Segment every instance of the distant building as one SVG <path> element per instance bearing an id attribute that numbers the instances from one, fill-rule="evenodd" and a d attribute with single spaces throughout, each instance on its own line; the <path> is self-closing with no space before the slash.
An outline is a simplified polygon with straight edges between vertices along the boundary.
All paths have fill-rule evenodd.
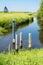
<path id="1" fill-rule="evenodd" d="M 4 8 L 4 12 L 8 12 L 8 10 L 6 6 Z"/>

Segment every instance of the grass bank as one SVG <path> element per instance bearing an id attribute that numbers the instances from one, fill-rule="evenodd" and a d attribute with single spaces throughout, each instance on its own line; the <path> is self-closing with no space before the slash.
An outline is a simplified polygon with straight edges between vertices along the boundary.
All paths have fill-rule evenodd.
<path id="1" fill-rule="evenodd" d="M 23 23 L 25 24 L 25 22 L 29 22 L 30 20 L 30 23 L 33 19 L 32 13 L 31 15 L 25 12 L 26 13 L 20 12 L 7 12 L 9 13 L 0 12 L 0 27 L 0 31 L 3 33 L 4 32 L 6 32 L 4 33 L 8 32 L 8 28 L 10 30 L 12 27 L 12 19 L 14 19 L 16 23 L 16 25 L 19 25 Z M 1 30 L 2 29 L 4 28 L 3 32 Z M 7 31 L 4 31 L 5 29 Z"/>
<path id="2" fill-rule="evenodd" d="M 23 51 L 19 51 L 19 52 L 14 54 L 9 52 L 9 53 L 6 54 L 0 53 L 0 65 L 43 65 L 43 49 L 36 49 L 32 50 L 28 51 L 30 50 L 25 51 L 27 50 Z"/>

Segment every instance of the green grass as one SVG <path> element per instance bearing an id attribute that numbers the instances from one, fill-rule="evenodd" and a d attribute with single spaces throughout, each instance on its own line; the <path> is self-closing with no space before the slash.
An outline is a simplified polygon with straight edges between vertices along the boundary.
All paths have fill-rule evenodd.
<path id="1" fill-rule="evenodd" d="M 24 50 L 23 52 L 23 50 L 18 52 L 19 53 L 12 54 L 14 53 L 10 53 L 10 52 L 6 54 L 2 53 L 0 53 L 0 65 L 43 65 L 43 49 L 36 49 L 32 50 L 26 50 L 28 51 Z"/>
<path id="2" fill-rule="evenodd" d="M 32 21 L 33 16 L 28 14 L 29 13 L 19 12 L 7 12 L 9 13 L 0 12 L 0 29 L 2 29 L 4 28 L 7 32 L 9 28 L 9 31 L 12 27 L 12 20 L 14 19 L 16 23 L 16 25 L 19 25 L 24 22 L 24 23 L 28 21 Z M 4 29 L 2 33 L 5 32 Z M 0 30 L 0 31 L 1 31 L 2 30 Z"/>
<path id="3" fill-rule="evenodd" d="M 0 27 L 0 35 L 2 35 L 8 32 L 8 30 L 7 30 L 2 27 Z"/>
<path id="4" fill-rule="evenodd" d="M 28 19 L 31 19 L 31 16 L 26 13 L 15 13 L 17 12 L 12 13 L 8 12 L 10 13 L 0 13 L 0 23 L 3 22 L 1 23 L 5 22 L 6 24 L 6 22 L 11 23 L 12 21 L 13 18 L 16 22 L 17 23 L 19 23 Z"/>

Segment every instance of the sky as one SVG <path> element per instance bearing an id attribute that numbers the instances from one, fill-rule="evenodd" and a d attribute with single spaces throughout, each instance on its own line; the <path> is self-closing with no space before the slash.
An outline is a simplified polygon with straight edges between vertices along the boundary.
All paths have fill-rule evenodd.
<path id="1" fill-rule="evenodd" d="M 9 11 L 20 11 L 23 12 L 21 11 L 30 12 L 36 12 L 40 6 L 40 0 L 0 0 L 0 11 L 3 11 L 5 6 L 7 7 Z"/>

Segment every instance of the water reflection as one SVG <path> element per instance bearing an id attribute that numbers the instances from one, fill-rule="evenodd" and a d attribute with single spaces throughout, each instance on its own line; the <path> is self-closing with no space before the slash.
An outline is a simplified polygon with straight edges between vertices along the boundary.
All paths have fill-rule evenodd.
<path id="1" fill-rule="evenodd" d="M 39 32 L 39 37 L 40 43 L 42 43 L 43 45 L 43 29 L 40 29 Z"/>
<path id="2" fill-rule="evenodd" d="M 39 19 L 38 22 L 37 21 L 39 28 L 40 26 L 39 33 L 39 39 L 41 44 L 43 44 L 43 21 Z"/>
<path id="3" fill-rule="evenodd" d="M 38 25 L 42 30 L 43 28 L 43 21 L 39 19 L 37 23 L 38 23 Z"/>
<path id="4" fill-rule="evenodd" d="M 34 22 L 32 21 L 29 22 L 28 20 L 27 22 L 20 25 L 16 26 L 16 31 L 17 33 L 18 29 L 24 28 L 25 27 Z"/>

